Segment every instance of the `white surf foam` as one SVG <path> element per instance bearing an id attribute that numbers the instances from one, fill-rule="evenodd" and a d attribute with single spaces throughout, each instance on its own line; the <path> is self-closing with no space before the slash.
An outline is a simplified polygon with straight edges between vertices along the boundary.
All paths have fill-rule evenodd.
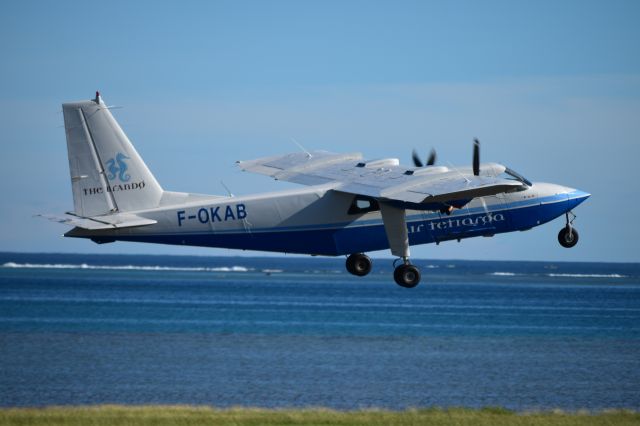
<path id="1" fill-rule="evenodd" d="M 580 278 L 626 278 L 626 275 L 616 274 L 581 274 L 559 273 L 550 273 L 546 276 L 553 277 L 557 277 Z"/>
<path id="2" fill-rule="evenodd" d="M 254 270 L 243 266 L 206 267 L 183 267 L 161 266 L 131 265 L 90 265 L 85 263 L 79 264 L 40 264 L 24 263 L 6 262 L 1 266 L 4 268 L 49 269 L 76 269 L 99 270 L 129 270 L 152 271 L 171 271 L 194 272 L 248 272 Z"/>

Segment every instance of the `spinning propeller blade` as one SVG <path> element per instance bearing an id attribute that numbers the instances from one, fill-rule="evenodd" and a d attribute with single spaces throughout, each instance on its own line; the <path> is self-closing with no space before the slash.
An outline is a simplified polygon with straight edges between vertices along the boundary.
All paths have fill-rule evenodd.
<path id="1" fill-rule="evenodd" d="M 435 164 L 437 156 L 436 153 L 435 149 L 432 148 L 432 149 L 428 158 L 427 162 L 427 166 L 432 166 Z"/>
<path id="2" fill-rule="evenodd" d="M 480 152 L 480 144 L 478 139 L 474 139 L 473 156 L 473 173 L 475 176 L 479 176 L 480 170 L 480 158 L 479 160 Z"/>
<path id="3" fill-rule="evenodd" d="M 412 153 L 412 156 L 413 162 L 416 167 L 422 167 L 424 166 L 417 153 L 415 149 L 414 149 Z"/>
<path id="4" fill-rule="evenodd" d="M 420 158 L 415 149 L 412 152 L 412 158 L 413 162 L 416 167 L 424 167 L 425 165 Z M 435 164 L 437 156 L 436 153 L 435 149 L 432 149 L 427 160 L 426 166 L 432 166 Z"/>

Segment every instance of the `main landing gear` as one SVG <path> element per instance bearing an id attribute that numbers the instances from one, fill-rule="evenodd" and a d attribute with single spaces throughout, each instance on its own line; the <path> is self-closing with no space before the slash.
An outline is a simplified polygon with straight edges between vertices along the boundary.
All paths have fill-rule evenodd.
<path id="1" fill-rule="evenodd" d="M 419 269 L 410 263 L 407 257 L 406 258 L 398 259 L 394 262 L 394 279 L 397 284 L 405 288 L 413 288 L 419 284 L 421 277 Z M 372 267 L 371 259 L 366 255 L 362 253 L 355 253 L 347 257 L 346 264 L 346 268 L 349 273 L 358 276 L 365 276 L 371 271 Z M 400 265 L 395 266 L 398 261 L 403 261 Z"/>
<path id="2" fill-rule="evenodd" d="M 394 267 L 398 260 L 402 260 L 401 264 L 395 267 L 394 272 L 394 279 L 396 283 L 402 287 L 407 288 L 412 288 L 418 285 L 421 277 L 419 269 L 415 266 L 409 263 L 408 257 L 401 259 L 397 259 L 394 263 Z"/>
<path id="3" fill-rule="evenodd" d="M 354 275 L 359 276 L 365 276 L 371 271 L 372 265 L 371 259 L 366 255 L 362 253 L 356 253 L 349 256 L 346 261 L 346 267 L 347 271 Z"/>
<path id="4" fill-rule="evenodd" d="M 420 273 L 417 267 L 410 264 L 409 259 L 409 238 L 406 217 L 406 212 L 404 208 L 398 207 L 390 203 L 380 202 L 379 205 L 386 235 L 392 255 L 399 258 L 394 264 L 394 278 L 397 284 L 406 288 L 411 288 L 416 286 L 420 281 Z M 354 275 L 363 276 L 369 273 L 371 269 L 371 261 L 367 256 L 361 253 L 352 254 L 347 258 L 346 265 L 348 271 Z M 397 261 L 403 262 L 400 265 L 396 266 Z"/>
<path id="5" fill-rule="evenodd" d="M 561 245 L 566 248 L 572 248 L 577 244 L 579 237 L 577 230 L 573 226 L 573 222 L 577 216 L 571 212 L 566 212 L 566 226 L 560 230 L 558 236 L 558 240 Z M 569 215 L 573 216 L 569 219 Z"/>

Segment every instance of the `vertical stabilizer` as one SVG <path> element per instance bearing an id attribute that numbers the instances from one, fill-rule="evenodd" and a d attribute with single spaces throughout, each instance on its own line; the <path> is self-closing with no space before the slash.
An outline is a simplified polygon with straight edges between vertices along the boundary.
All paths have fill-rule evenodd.
<path id="1" fill-rule="evenodd" d="M 89 217 L 100 215 L 153 208 L 158 206 L 163 190 L 116 121 L 98 93 L 95 99 L 91 100 L 67 103 L 63 104 L 63 110 L 74 204 L 74 213 L 80 216 Z"/>

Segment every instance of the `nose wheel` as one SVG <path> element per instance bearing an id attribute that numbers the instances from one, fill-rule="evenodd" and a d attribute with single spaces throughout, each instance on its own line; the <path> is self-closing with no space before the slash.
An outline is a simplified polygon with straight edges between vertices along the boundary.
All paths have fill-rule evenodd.
<path id="1" fill-rule="evenodd" d="M 567 222 L 565 227 L 561 229 L 558 235 L 558 240 L 561 246 L 568 248 L 572 248 L 578 243 L 579 235 L 577 231 L 573 226 L 573 222 L 577 216 L 571 212 L 566 212 L 566 218 Z M 569 215 L 573 216 L 570 220 Z"/>

